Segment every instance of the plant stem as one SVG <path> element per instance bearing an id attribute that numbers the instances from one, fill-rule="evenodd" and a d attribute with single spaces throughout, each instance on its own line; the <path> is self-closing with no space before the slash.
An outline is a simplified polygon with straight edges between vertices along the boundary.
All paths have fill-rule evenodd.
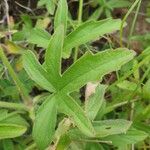
<path id="1" fill-rule="evenodd" d="M 122 21 L 120 29 L 120 46 L 123 47 L 123 41 L 122 43 L 123 33 L 123 27 L 125 22 L 132 11 L 140 0 L 136 0 L 130 8 L 125 16 Z"/>
<path id="2" fill-rule="evenodd" d="M 82 21 L 82 17 L 83 9 L 83 0 L 79 0 L 79 6 L 78 19 L 78 23 L 79 25 Z"/>
<path id="3" fill-rule="evenodd" d="M 13 103 L 0 101 L 0 107 L 5 108 L 11 109 L 20 110 L 29 111 L 29 108 L 23 104 Z"/>
<path id="4" fill-rule="evenodd" d="M 23 84 L 17 76 L 13 69 L 4 53 L 2 48 L 0 46 L 0 57 L 3 63 L 7 68 L 11 77 L 14 81 L 20 94 L 21 94 L 21 96 L 25 104 L 29 104 L 30 100 L 30 98 L 28 94 L 27 90 Z"/>
<path id="5" fill-rule="evenodd" d="M 8 0 L 4 0 L 5 6 L 5 10 L 7 22 L 8 29 L 9 35 L 9 40 L 13 39 L 11 38 L 10 29 L 10 21 L 9 17 L 10 19 L 9 14 L 9 9 Z"/>
<path id="6" fill-rule="evenodd" d="M 136 22 L 138 14 L 141 4 L 141 0 L 139 2 L 136 10 L 134 19 L 132 23 L 131 29 L 129 34 L 128 43 L 127 47 L 129 48 L 130 43 L 130 39 L 134 31 L 134 29 Z"/>
<path id="7" fill-rule="evenodd" d="M 83 0 L 79 0 L 79 4 L 78 17 L 78 25 L 80 25 L 82 21 L 83 5 Z M 79 48 L 77 47 L 76 46 L 74 53 L 74 63 L 76 61 L 78 56 L 78 52 Z"/>

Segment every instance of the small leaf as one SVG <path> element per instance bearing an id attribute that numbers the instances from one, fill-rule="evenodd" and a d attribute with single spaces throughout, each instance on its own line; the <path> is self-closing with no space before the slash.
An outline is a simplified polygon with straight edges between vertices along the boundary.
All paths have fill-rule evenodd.
<path id="1" fill-rule="evenodd" d="M 114 120 L 109 120 L 97 121 L 93 122 L 93 126 L 96 134 L 95 137 L 99 138 L 103 138 L 111 135 L 115 135 L 119 134 L 126 133 L 131 125 L 132 122 L 130 121 L 125 120 L 121 119 L 118 119 Z M 88 139 L 88 137 L 84 135 L 76 128 L 70 130 L 68 135 L 69 135 L 71 139 L 75 140 L 76 139 Z M 111 140 L 107 140 L 105 141 L 109 141 Z"/>
<path id="2" fill-rule="evenodd" d="M 6 41 L 6 46 L 7 48 L 6 49 L 9 54 L 21 54 L 21 53 L 23 49 L 24 48 L 22 48 L 13 42 L 9 41 Z"/>
<path id="3" fill-rule="evenodd" d="M 59 122 L 57 130 L 55 132 L 55 138 L 58 139 L 62 136 L 65 135 L 70 128 L 72 124 L 73 123 L 69 120 L 71 119 L 65 118 L 60 122 Z"/>
<path id="4" fill-rule="evenodd" d="M 94 136 L 95 132 L 92 125 L 90 121 L 86 116 L 82 108 L 76 103 L 74 99 L 73 99 L 69 96 L 59 93 L 59 94 L 56 99 L 57 99 L 59 104 L 59 108 L 61 111 L 62 112 L 71 117 L 72 117 L 73 120 L 75 124 L 84 134 L 91 137 L 92 136 Z"/>
<path id="5" fill-rule="evenodd" d="M 55 91 L 54 87 L 53 86 L 49 81 L 49 77 L 47 72 L 46 71 L 38 61 L 35 56 L 31 51 L 26 51 L 28 52 L 24 53 L 23 58 L 23 64 L 25 69 L 28 74 L 32 79 L 33 80 L 42 87 L 47 90 L 51 92 Z"/>
<path id="6" fill-rule="evenodd" d="M 42 18 L 37 20 L 35 27 L 36 25 L 36 28 L 45 29 L 46 29 L 51 21 L 50 17 L 47 16 L 47 17 Z"/>
<path id="7" fill-rule="evenodd" d="M 107 4 L 108 7 L 112 9 L 116 8 L 120 8 L 127 7 L 131 5 L 131 4 L 132 3 L 127 0 L 110 0 Z"/>
<path id="8" fill-rule="evenodd" d="M 96 130 L 96 136 L 99 137 L 104 137 L 110 135 L 117 134 L 126 133 L 130 127 L 132 123 L 133 122 L 121 119 L 117 119 L 115 120 L 109 120 L 97 121 L 93 122 L 94 129 Z"/>
<path id="9" fill-rule="evenodd" d="M 54 135 L 56 123 L 57 112 L 56 107 L 56 101 L 55 96 L 52 95 L 48 97 L 39 109 L 37 113 L 33 129 L 33 137 L 36 143 L 40 150 L 44 150 L 52 141 Z"/>
<path id="10" fill-rule="evenodd" d="M 83 86 L 88 82 L 96 81 L 100 80 L 103 76 L 113 71 L 120 69 L 120 67 L 129 61 L 134 57 L 135 53 L 134 51 L 130 51 L 126 49 L 122 48 L 118 48 L 120 49 L 112 50 L 107 50 L 102 52 L 96 53 L 98 54 L 87 53 L 79 59 L 67 70 L 64 73 L 62 77 L 62 81 L 60 84 L 60 89 L 63 89 L 63 91 L 71 92 L 76 90 Z"/>
<path id="11" fill-rule="evenodd" d="M 107 20 L 97 21 L 89 21 L 85 23 L 82 24 L 69 34 L 65 39 L 64 43 L 64 47 L 63 56 L 65 57 L 69 57 L 71 52 L 71 49 L 82 44 L 84 44 L 88 42 L 94 41 L 95 40 L 101 36 L 103 36 L 105 34 L 111 33 L 115 31 L 120 29 L 121 24 L 121 20 L 117 19 L 105 19 Z"/>
<path id="12" fill-rule="evenodd" d="M 25 118 L 23 118 L 18 114 L 14 113 L 16 112 L 8 113 L 8 111 L 7 110 L 3 110 L 0 112 L 2 112 L 4 116 L 1 116 L 0 118 L 0 122 L 1 126 L 3 124 L 13 124 L 11 125 L 15 124 L 13 125 L 25 126 L 25 127 L 29 126 L 28 123 L 23 119 Z"/>
<path id="13" fill-rule="evenodd" d="M 67 21 L 68 17 L 67 19 L 68 15 L 68 5 L 66 0 L 59 0 L 58 5 L 58 7 L 55 15 L 54 24 L 54 29 L 55 29 L 62 24 L 63 26 L 64 24 L 64 30 L 66 34 L 67 25 Z"/>
<path id="14" fill-rule="evenodd" d="M 102 139 L 105 140 L 112 141 L 112 144 L 116 146 L 122 146 L 130 144 L 136 144 L 136 143 L 144 140 L 147 136 L 148 135 L 144 132 L 139 130 L 134 129 L 130 129 L 126 134 L 112 135 Z"/>
<path id="15" fill-rule="evenodd" d="M 0 139 L 12 138 L 20 136 L 26 132 L 27 128 L 26 126 L 23 126 L 15 124 L 1 124 L 0 122 Z"/>
<path id="16" fill-rule="evenodd" d="M 27 28 L 31 29 L 33 25 L 31 18 L 29 15 L 25 14 L 26 15 L 22 15 L 21 18 Z"/>
<path id="17" fill-rule="evenodd" d="M 65 135 L 63 135 L 60 139 L 56 147 L 56 150 L 63 150 L 67 149 L 72 141 L 70 140 L 69 136 Z"/>
<path id="18" fill-rule="evenodd" d="M 20 136 L 26 132 L 28 124 L 27 123 L 20 115 L 15 112 L 8 113 L 8 110 L 5 109 L 1 109 L 0 112 L 0 139 L 12 138 Z"/>
<path id="19" fill-rule="evenodd" d="M 89 99 L 86 100 L 85 105 L 85 111 L 88 116 L 90 120 L 94 120 L 97 114 L 103 103 L 104 99 L 105 89 L 106 91 L 107 86 L 103 85 L 101 85 L 99 84 L 96 89 L 95 93 L 90 96 Z"/>
<path id="20" fill-rule="evenodd" d="M 37 44 L 38 47 L 48 48 L 47 47 L 51 36 L 46 30 L 38 28 L 34 28 L 28 33 L 30 33 L 28 37 L 27 38 L 28 42 L 30 43 Z"/>
<path id="21" fill-rule="evenodd" d="M 133 91 L 135 91 L 137 89 L 138 92 L 141 92 L 140 86 L 138 89 L 138 85 L 136 83 L 128 81 L 129 80 L 125 80 L 117 84 L 118 87 L 124 90 Z"/>

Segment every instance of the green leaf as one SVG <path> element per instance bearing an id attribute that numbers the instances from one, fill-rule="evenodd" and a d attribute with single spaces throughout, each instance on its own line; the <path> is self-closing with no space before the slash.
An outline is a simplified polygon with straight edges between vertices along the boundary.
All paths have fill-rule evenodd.
<path id="1" fill-rule="evenodd" d="M 68 5 L 66 0 L 59 0 L 58 5 L 58 7 L 55 15 L 54 24 L 54 29 L 56 29 L 59 25 L 63 24 L 61 25 L 64 25 L 64 30 L 66 34 L 67 25 L 68 13 Z"/>
<path id="2" fill-rule="evenodd" d="M 132 3 L 127 0 L 110 0 L 107 4 L 108 7 L 112 9 L 117 8 L 127 7 L 131 5 L 131 4 Z"/>
<path id="3" fill-rule="evenodd" d="M 99 137 L 105 137 L 109 135 L 117 134 L 126 133 L 130 127 L 132 123 L 133 122 L 121 119 L 117 119 L 115 120 L 109 120 L 97 121 L 93 122 L 94 128 L 96 132 L 96 136 Z"/>
<path id="4" fill-rule="evenodd" d="M 0 118 L 0 122 L 1 126 L 3 124 L 13 124 L 27 127 L 28 126 L 29 126 L 27 122 L 18 114 L 15 113 L 17 112 L 8 113 L 8 111 L 6 110 L 1 110 L 6 112 L 5 113 L 4 115 L 4 112 L 1 113 L 5 116 L 1 116 Z"/>
<path id="5" fill-rule="evenodd" d="M 65 135 L 63 135 L 60 139 L 56 147 L 56 150 L 63 150 L 67 149 L 72 141 L 70 140 L 69 136 Z"/>
<path id="6" fill-rule="evenodd" d="M 98 19 L 101 15 L 103 12 L 103 7 L 98 7 L 100 8 L 97 8 L 89 18 L 89 20 L 98 20 Z"/>
<path id="7" fill-rule="evenodd" d="M 7 67 L 8 71 L 16 86 L 18 90 L 18 91 L 22 97 L 22 98 L 26 104 L 27 103 L 30 101 L 30 95 L 29 97 L 27 89 L 24 85 L 20 80 L 12 67 L 9 62 L 3 51 L 3 50 L 0 46 L 0 57 L 2 60 L 3 64 Z"/>
<path id="8" fill-rule="evenodd" d="M 136 129 L 146 132 L 150 137 L 150 125 L 145 123 L 141 122 L 140 121 L 135 119 L 134 126 Z"/>
<path id="9" fill-rule="evenodd" d="M 91 122 L 85 114 L 82 108 L 78 105 L 76 101 L 69 96 L 68 94 L 78 89 L 83 86 L 90 81 L 96 81 L 103 77 L 106 74 L 119 69 L 123 65 L 134 57 L 135 53 L 126 49 L 108 50 L 95 54 L 87 53 L 83 56 L 76 62 L 66 71 L 64 73 L 60 79 L 60 64 L 61 50 L 63 43 L 63 34 L 61 35 L 62 28 L 58 28 L 55 32 L 51 39 L 49 47 L 46 53 L 46 60 L 44 64 L 44 69 L 32 53 L 28 51 L 24 56 L 24 66 L 27 72 L 31 78 L 44 88 L 55 93 L 52 98 L 53 100 L 57 100 L 57 104 L 60 112 L 61 112 L 67 115 L 72 119 L 75 124 L 81 131 L 83 133 L 89 137 L 95 137 L 95 131 Z M 33 133 L 37 145 L 42 149 L 46 148 L 53 138 L 52 139 L 52 131 L 48 128 L 50 128 L 50 118 L 53 116 L 48 114 L 52 105 L 48 99 L 41 107 L 39 112 L 36 118 L 35 125 Z M 42 129 L 41 124 L 44 122 L 45 125 Z M 47 135 L 46 131 L 50 131 L 51 132 Z M 40 136 L 36 136 L 37 133 Z M 46 124 L 44 121 L 46 119 Z M 49 138 L 44 138 L 47 136 Z"/>
<path id="10" fill-rule="evenodd" d="M 56 30 L 55 32 L 51 38 L 49 45 L 46 51 L 45 57 L 45 61 L 46 69 L 49 75 L 49 77 L 52 83 L 53 81 L 55 85 L 55 86 L 60 83 L 58 82 L 60 78 L 61 70 L 61 54 L 63 45 L 64 35 L 64 28 L 63 26 L 59 26 Z"/>
<path id="11" fill-rule="evenodd" d="M 39 0 L 38 3 L 39 8 L 40 6 L 45 5 L 49 13 L 52 15 L 54 14 L 56 4 L 56 0 Z"/>
<path id="12" fill-rule="evenodd" d="M 20 136 L 26 132 L 28 124 L 27 123 L 20 115 L 15 112 L 8 113 L 8 110 L 2 109 L 0 111 L 0 139 L 12 138 Z"/>
<path id="13" fill-rule="evenodd" d="M 46 30 L 38 28 L 33 28 L 30 32 L 29 37 L 28 35 L 27 39 L 29 43 L 37 44 L 38 47 L 48 48 L 47 47 L 51 36 Z"/>
<path id="14" fill-rule="evenodd" d="M 12 138 L 20 136 L 26 132 L 27 128 L 26 126 L 23 126 L 15 124 L 1 124 L 0 122 L 0 139 Z"/>
<path id="15" fill-rule="evenodd" d="M 33 25 L 32 22 L 31 17 L 30 16 L 26 14 L 27 15 L 22 15 L 21 18 L 24 23 L 26 27 L 26 28 L 31 29 Z"/>
<path id="16" fill-rule="evenodd" d="M 82 44 L 84 44 L 88 42 L 94 41 L 95 40 L 101 36 L 103 36 L 105 34 L 111 33 L 115 31 L 120 29 L 121 24 L 121 20 L 117 19 L 105 19 L 107 20 L 97 21 L 89 21 L 85 23 L 82 24 L 69 34 L 65 39 L 64 43 L 64 47 L 63 56 L 65 57 L 69 57 L 71 52 L 71 49 Z"/>
<path id="17" fill-rule="evenodd" d="M 7 52 L 10 54 L 21 54 L 23 50 L 23 48 L 19 46 L 15 43 L 11 41 L 6 41 L 5 46 L 6 44 L 7 50 Z"/>
<path id="18" fill-rule="evenodd" d="M 76 90 L 85 85 L 87 82 L 91 81 L 97 81 L 101 79 L 104 75 L 116 70 L 120 69 L 120 67 L 129 61 L 134 57 L 135 53 L 134 51 L 130 51 L 126 49 L 122 48 L 118 48 L 120 49 L 112 50 L 107 50 L 102 52 L 96 53 L 98 54 L 87 53 L 79 59 L 66 71 L 64 73 L 62 77 L 62 81 L 60 84 L 60 89 L 63 89 L 64 91 L 71 92 Z"/>
<path id="19" fill-rule="evenodd" d="M 59 108 L 61 111 L 62 112 L 71 117 L 72 117 L 72 118 L 74 122 L 81 131 L 86 135 L 92 137 L 94 136 L 95 132 L 91 123 L 86 116 L 83 110 L 76 102 L 76 101 L 69 96 L 67 95 L 62 94 L 64 93 L 59 93 L 59 94 L 56 99 L 57 99 Z"/>
<path id="20" fill-rule="evenodd" d="M 14 145 L 12 140 L 10 139 L 4 139 L 6 140 L 2 140 L 3 148 L 5 150 L 14 150 Z"/>
<path id="21" fill-rule="evenodd" d="M 37 113 L 33 129 L 33 137 L 37 145 L 40 150 L 43 150 L 52 142 L 55 130 L 56 122 L 57 113 L 56 106 L 56 101 L 55 96 L 52 95 L 48 97 L 39 109 Z"/>
<path id="22" fill-rule="evenodd" d="M 45 89 L 51 92 L 54 92 L 55 90 L 53 86 L 49 81 L 49 77 L 47 72 L 46 71 L 38 61 L 35 56 L 31 51 L 27 51 L 27 52 L 23 54 L 23 61 L 24 67 L 29 76 L 38 84 Z"/>
<path id="23" fill-rule="evenodd" d="M 98 112 L 101 108 L 104 101 L 104 97 L 105 91 L 107 87 L 108 86 L 99 84 L 96 89 L 95 93 L 90 96 L 89 99 L 86 100 L 85 105 L 85 111 L 90 120 L 94 120 Z"/>
<path id="24" fill-rule="evenodd" d="M 109 120 L 97 121 L 93 122 L 93 126 L 96 134 L 95 137 L 99 138 L 103 138 L 111 135 L 115 135 L 119 134 L 126 133 L 130 127 L 132 122 L 130 121 L 125 120 L 121 119 L 118 119 L 114 120 Z M 68 135 L 69 135 L 71 139 L 75 140 L 76 139 L 88 139 L 87 136 L 83 135 L 77 128 L 70 130 Z M 111 140 L 107 140 L 105 141 L 109 141 Z"/>
<path id="25" fill-rule="evenodd" d="M 57 100 L 57 104 L 60 111 L 67 115 L 71 117 L 71 118 L 75 124 L 81 131 L 83 133 L 89 137 L 94 137 L 95 135 L 95 131 L 90 121 L 85 114 L 82 108 L 69 96 L 67 94 L 81 87 L 90 81 L 94 81 L 98 80 L 104 76 L 102 75 L 104 75 L 112 71 L 117 70 L 124 64 L 130 60 L 132 59 L 135 54 L 133 51 L 130 51 L 126 49 L 119 49 L 115 50 L 110 50 L 102 52 L 101 52 L 97 54 L 88 53 L 83 56 L 66 71 L 61 78 L 61 80 L 57 80 L 57 83 L 56 90 L 57 91 L 54 96 L 54 99 Z M 44 73 L 42 73 L 41 72 L 41 66 L 37 61 L 31 52 L 27 52 L 29 53 L 26 57 L 27 60 L 31 60 L 25 64 L 25 68 L 29 75 L 34 79 L 35 77 L 38 84 L 41 79 L 41 78 L 36 78 L 38 73 L 41 76 L 43 77 L 43 74 L 49 75 L 49 73 L 47 73 L 44 69 Z M 44 115 L 42 115 L 36 116 L 36 119 L 41 120 L 43 121 L 37 121 L 36 125 L 41 127 L 41 123 L 44 122 L 43 120 L 43 116 L 48 117 L 46 114 L 49 110 L 46 105 L 49 105 L 48 102 L 43 104 L 42 111 Z M 52 63 L 55 64 L 52 66 L 56 66 L 59 65 L 54 63 L 58 63 L 60 54 L 59 56 L 58 53 L 55 58 L 51 58 Z M 46 136 L 41 133 L 39 139 L 44 138 L 41 139 L 45 139 L 44 136 Z M 41 82 L 41 84 L 49 84 L 48 80 L 44 82 Z M 57 37 L 55 33 L 52 39 L 57 41 L 55 37 Z M 55 50 L 54 52 L 52 48 L 48 51 L 50 52 L 52 51 L 55 55 Z M 51 83 L 55 80 L 51 79 Z M 60 48 L 59 50 L 59 54 L 61 52 Z M 49 62 L 49 59 L 45 60 Z M 36 143 L 40 143 L 37 140 Z M 29 65 L 31 67 L 28 69 Z M 49 123 L 48 121 L 47 125 L 47 127 Z M 42 72 L 43 72 L 43 68 L 42 67 Z M 52 72 L 54 71 L 51 68 Z M 52 76 L 55 78 L 55 75 Z M 36 71 L 34 71 L 35 69 L 36 67 Z M 46 67 L 48 66 L 47 64 Z M 45 75 L 44 78 L 45 80 Z"/>
<path id="26" fill-rule="evenodd" d="M 137 88 L 139 86 L 136 83 L 133 82 L 130 82 L 131 81 L 125 80 L 117 84 L 118 87 L 124 90 L 128 90 L 128 91 L 135 91 L 135 90 L 139 92 L 141 92 L 140 86 L 139 88 Z M 137 90 L 136 90 L 137 89 Z"/>
<path id="27" fill-rule="evenodd" d="M 112 135 L 102 139 L 105 140 L 112 141 L 112 144 L 116 146 L 122 146 L 130 144 L 136 144 L 136 143 L 144 140 L 147 136 L 148 135 L 144 132 L 139 130 L 134 129 L 130 129 L 126 134 Z"/>
<path id="28" fill-rule="evenodd" d="M 149 93 L 150 89 L 150 78 L 145 84 L 143 87 L 143 97 L 146 99 L 150 99 L 150 91 Z"/>

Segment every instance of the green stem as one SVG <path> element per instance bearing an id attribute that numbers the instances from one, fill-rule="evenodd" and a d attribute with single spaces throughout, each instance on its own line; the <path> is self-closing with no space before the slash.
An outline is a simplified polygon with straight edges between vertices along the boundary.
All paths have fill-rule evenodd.
<path id="1" fill-rule="evenodd" d="M 78 25 L 80 25 L 82 21 L 83 5 L 83 0 L 79 0 L 79 4 L 78 17 Z M 79 48 L 77 47 L 76 46 L 74 53 L 74 63 L 77 59 L 78 57 L 78 52 Z"/>
<path id="2" fill-rule="evenodd" d="M 78 47 L 75 47 L 74 54 L 74 61 L 75 63 L 78 57 Z"/>
<path id="3" fill-rule="evenodd" d="M 134 31 L 134 29 L 136 22 L 138 14 L 141 4 L 141 0 L 140 0 L 137 7 L 134 19 L 132 23 L 131 29 L 129 34 L 128 43 L 128 47 L 127 45 L 128 49 L 130 44 L 130 39 Z"/>
<path id="4" fill-rule="evenodd" d="M 21 94 L 22 99 L 23 99 L 25 104 L 29 104 L 30 100 L 30 98 L 28 94 L 27 90 L 23 84 L 17 76 L 13 69 L 4 53 L 2 48 L 0 46 L 0 57 L 3 63 L 7 68 L 11 77 L 14 81 L 20 94 Z"/>
<path id="5" fill-rule="evenodd" d="M 83 0 L 79 0 L 79 6 L 78 19 L 78 23 L 79 25 L 82 21 L 82 17 L 83 9 Z"/>
<path id="6" fill-rule="evenodd" d="M 123 18 L 120 29 L 120 46 L 123 47 L 123 44 L 122 40 L 123 36 L 123 30 L 124 24 L 130 14 L 140 0 L 136 0 L 128 11 L 124 18 Z"/>
<path id="7" fill-rule="evenodd" d="M 23 104 L 16 103 L 6 102 L 0 101 L 0 106 L 1 108 L 5 108 L 17 110 L 29 111 L 29 108 Z"/>

